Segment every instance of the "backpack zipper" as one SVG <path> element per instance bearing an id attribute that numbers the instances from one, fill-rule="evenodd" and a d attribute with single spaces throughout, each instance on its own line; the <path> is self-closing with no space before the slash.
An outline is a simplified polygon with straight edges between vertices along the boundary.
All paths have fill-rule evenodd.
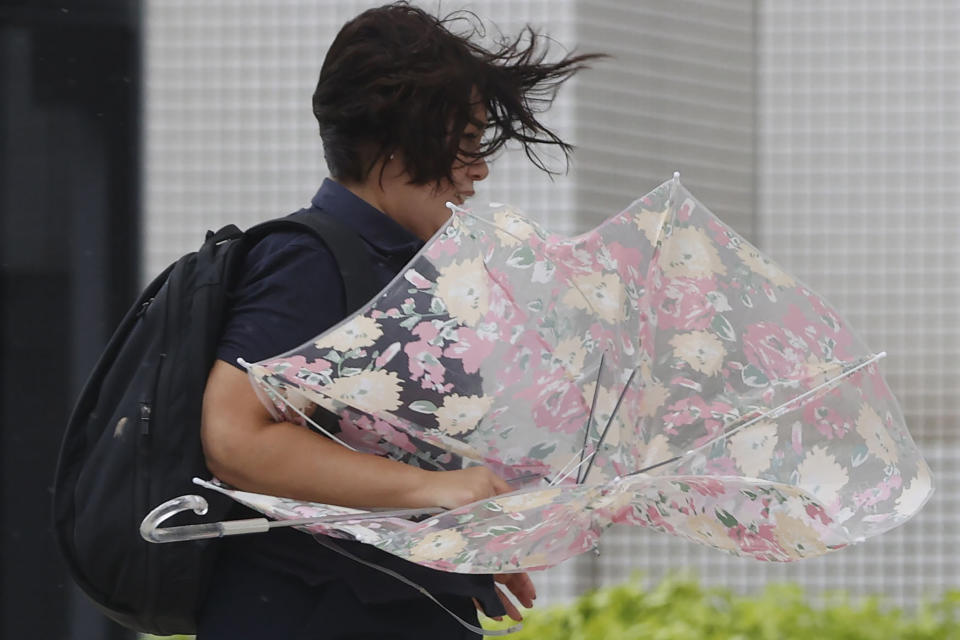
<path id="1" fill-rule="evenodd" d="M 149 434 L 150 428 L 151 406 L 149 403 L 140 403 L 140 431 L 141 435 L 145 436 Z"/>

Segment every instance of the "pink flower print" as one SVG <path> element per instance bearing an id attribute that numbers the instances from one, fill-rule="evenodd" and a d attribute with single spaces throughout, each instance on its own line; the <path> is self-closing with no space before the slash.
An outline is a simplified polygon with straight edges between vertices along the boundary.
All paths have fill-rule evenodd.
<path id="1" fill-rule="evenodd" d="M 827 527 L 832 524 L 833 520 L 819 504 L 809 503 L 805 506 L 805 511 L 808 517 L 813 520 L 817 520 Z"/>
<path id="2" fill-rule="evenodd" d="M 751 531 L 741 524 L 730 531 L 743 552 L 753 555 L 759 559 L 773 560 L 785 558 L 786 553 L 776 540 L 773 524 L 761 524 L 756 531 Z"/>
<path id="3" fill-rule="evenodd" d="M 768 518 L 769 516 L 769 500 L 758 499 L 756 500 L 746 500 L 737 508 L 738 517 L 741 521 L 750 522 Z"/>
<path id="4" fill-rule="evenodd" d="M 679 432 L 678 427 L 686 426 L 694 423 L 701 419 L 706 411 L 706 403 L 700 396 L 692 396 L 674 403 L 668 407 L 668 411 L 663 417 L 663 421 L 666 433 L 671 435 L 675 435 Z"/>
<path id="5" fill-rule="evenodd" d="M 572 244 L 552 233 L 546 240 L 546 245 L 551 247 L 550 258 L 554 263 L 559 263 L 564 267 L 577 273 L 591 273 L 599 270 L 596 259 L 598 246 L 589 247 L 583 243 Z"/>
<path id="6" fill-rule="evenodd" d="M 711 217 L 711 218 L 707 220 L 707 227 L 710 232 L 712 237 L 716 244 L 722 247 L 729 248 L 730 242 L 730 237 L 729 228 L 717 219 Z"/>
<path id="7" fill-rule="evenodd" d="M 609 518 L 612 523 L 619 524 L 631 524 L 635 525 L 638 523 L 635 521 L 636 515 L 636 507 L 632 504 L 629 503 L 620 507 L 610 514 Z"/>
<path id="8" fill-rule="evenodd" d="M 437 336 L 437 329 L 429 322 L 422 322 L 413 329 L 412 334 L 419 336 L 421 340 L 404 345 L 404 352 L 408 357 L 408 366 L 410 374 L 413 380 L 421 380 L 421 388 L 430 389 L 443 383 L 445 370 L 439 359 L 442 354 L 442 347 L 432 345 L 427 341 Z"/>
<path id="9" fill-rule="evenodd" d="M 531 391 L 535 392 L 533 414 L 535 424 L 542 426 L 554 432 L 575 433 L 584 427 L 584 418 L 589 410 L 584 401 L 583 394 L 579 388 L 564 378 L 550 380 L 546 379 L 544 386 L 534 387 Z M 528 393 L 521 397 L 530 397 L 533 393 Z"/>
<path id="10" fill-rule="evenodd" d="M 799 421 L 792 425 L 791 442 L 791 447 L 795 454 L 800 455 L 802 454 L 802 425 Z"/>
<path id="11" fill-rule="evenodd" d="M 494 554 L 514 548 L 522 544 L 530 544 L 556 534 L 552 527 L 546 526 L 541 526 L 536 529 L 511 532 L 492 537 L 483 547 L 484 551 Z"/>
<path id="12" fill-rule="evenodd" d="M 678 221 L 685 222 L 690 219 L 696 204 L 691 198 L 687 198 L 677 210 L 676 215 Z"/>
<path id="13" fill-rule="evenodd" d="M 824 404 L 825 397 L 803 407 L 803 419 L 805 424 L 813 424 L 819 433 L 829 439 L 844 437 L 853 425 L 834 409 Z"/>
<path id="14" fill-rule="evenodd" d="M 583 553 L 595 547 L 599 538 L 598 533 L 593 528 L 583 527 L 578 530 L 578 534 L 570 544 L 565 546 L 575 554 Z M 555 540 L 559 541 L 561 536 L 557 536 Z M 547 545 L 551 547 L 556 545 Z"/>
<path id="15" fill-rule="evenodd" d="M 542 460 L 525 456 L 505 464 L 501 459 L 492 457 L 484 458 L 484 463 L 505 480 L 509 480 L 520 477 L 526 478 L 518 484 L 512 485 L 516 488 L 540 486 L 543 478 L 549 477 L 553 472 L 553 468 Z M 491 455 L 496 456 L 500 453 L 495 447 L 491 447 Z"/>
<path id="16" fill-rule="evenodd" d="M 359 412 L 342 413 L 339 423 L 342 434 L 364 434 L 361 441 L 378 443 L 385 442 L 409 453 L 415 453 L 419 450 L 405 433 L 390 423 L 380 418 L 375 418 Z"/>
<path id="17" fill-rule="evenodd" d="M 426 252 L 425 257 L 436 261 L 438 258 L 442 263 L 445 256 L 454 256 L 459 250 L 459 245 L 454 237 L 449 236 L 443 239 L 436 240 L 428 245 L 429 247 Z"/>
<path id="18" fill-rule="evenodd" d="M 442 386 L 445 369 L 438 359 L 442 352 L 441 348 L 431 346 L 422 341 L 408 344 L 403 348 L 408 357 L 408 366 L 412 379 L 421 381 L 421 387 L 425 389 L 433 389 Z"/>
<path id="19" fill-rule="evenodd" d="M 527 371 L 529 367 L 529 363 L 533 361 L 534 356 L 530 349 L 524 348 L 520 348 L 513 352 L 513 358 L 512 362 L 506 363 L 501 363 L 501 367 L 498 371 L 496 379 L 497 387 L 500 390 L 508 389 L 527 375 Z"/>
<path id="20" fill-rule="evenodd" d="M 510 335 L 506 327 L 523 323 L 525 319 L 524 315 L 519 312 L 516 302 L 508 296 L 504 289 L 500 286 L 495 286 L 490 288 L 488 295 L 488 310 L 484 318 L 495 318 L 497 330 L 501 335 Z"/>
<path id="21" fill-rule="evenodd" d="M 659 328 L 683 331 L 703 330 L 710 326 L 715 314 L 714 308 L 709 302 L 706 294 L 713 290 L 715 283 L 711 280 L 695 280 L 679 278 L 671 280 L 663 290 L 656 293 L 657 302 L 657 319 Z"/>
<path id="22" fill-rule="evenodd" d="M 588 341 L 593 343 L 601 350 L 614 351 L 616 347 L 616 334 L 602 323 L 596 322 L 590 326 L 587 331 Z"/>
<path id="23" fill-rule="evenodd" d="M 419 289 L 427 289 L 431 287 L 433 283 L 432 283 L 412 267 L 404 272 L 404 278 L 412 285 Z"/>
<path id="24" fill-rule="evenodd" d="M 705 466 L 706 473 L 710 475 L 721 476 L 728 475 L 726 476 L 738 475 L 738 469 L 733 459 L 728 456 L 709 458 Z"/>
<path id="25" fill-rule="evenodd" d="M 701 495 L 711 497 L 717 497 L 725 494 L 725 488 L 722 482 L 713 478 L 700 478 L 696 479 L 685 479 L 684 483 L 690 486 L 696 492 Z"/>
<path id="26" fill-rule="evenodd" d="M 814 335 L 813 343 L 815 344 L 816 329 L 811 324 L 810 320 L 799 306 L 791 304 L 786 314 L 782 319 L 781 324 L 790 331 L 798 335 Z"/>
<path id="27" fill-rule="evenodd" d="M 776 303 L 777 299 L 776 294 L 772 286 L 767 281 L 763 281 L 761 285 L 762 290 L 767 299 L 771 302 Z"/>
<path id="28" fill-rule="evenodd" d="M 848 331 L 835 332 L 825 325 L 810 318 L 797 305 L 792 305 L 782 321 L 783 326 L 794 334 L 802 337 L 811 353 L 817 360 L 829 362 L 840 359 L 845 359 L 852 342 L 852 336 Z"/>
<path id="29" fill-rule="evenodd" d="M 812 307 L 816 316 L 808 321 L 816 335 L 822 338 L 830 338 L 832 342 L 832 354 L 835 359 L 847 359 L 849 355 L 849 350 L 853 344 L 853 335 L 841 322 L 836 314 L 820 297 L 805 289 L 801 289 L 801 292 Z"/>
<path id="30" fill-rule="evenodd" d="M 296 505 L 285 511 L 290 515 L 297 518 L 309 518 L 316 517 L 321 514 L 315 509 L 305 505 Z"/>
<path id="31" fill-rule="evenodd" d="M 379 445 L 381 437 L 372 430 L 373 422 L 369 416 L 364 414 L 355 419 L 342 415 L 339 421 L 340 431 L 339 436 L 343 441 L 360 450 L 369 453 L 385 453 Z"/>
<path id="32" fill-rule="evenodd" d="M 611 522 L 618 524 L 627 524 L 635 526 L 649 526 L 649 522 L 645 518 L 640 506 L 633 503 L 628 503 L 615 511 L 611 516 Z"/>
<path id="33" fill-rule="evenodd" d="M 890 498 L 894 490 L 902 488 L 902 479 L 900 475 L 892 475 L 884 478 L 878 485 L 868 488 L 861 492 L 854 494 L 853 499 L 854 503 L 858 509 L 864 507 L 871 507 Z"/>
<path id="34" fill-rule="evenodd" d="M 424 565 L 439 571 L 454 572 L 457 570 L 457 564 L 447 560 L 433 560 L 424 563 Z"/>
<path id="35" fill-rule="evenodd" d="M 761 322 L 748 326 L 743 336 L 743 350 L 749 362 L 761 370 L 769 379 L 793 379 L 805 376 L 806 370 L 804 366 L 808 352 L 808 346 L 805 341 L 788 330 L 770 322 Z"/>
<path id="36" fill-rule="evenodd" d="M 640 250 L 634 247 L 627 247 L 617 242 L 612 242 L 607 245 L 608 251 L 615 262 L 617 270 L 621 273 L 625 273 L 628 266 L 641 264 L 643 261 L 643 256 Z"/>
<path id="37" fill-rule="evenodd" d="M 700 423 L 704 433 L 692 443 L 695 447 L 713 438 L 723 430 L 723 416 L 732 410 L 731 405 L 721 402 L 714 402 L 709 404 L 700 396 L 690 396 L 670 405 L 663 417 L 666 434 L 675 435 L 680 432 L 678 428 Z"/>
<path id="38" fill-rule="evenodd" d="M 412 334 L 417 336 L 424 341 L 432 341 L 437 337 L 439 330 L 431 321 L 423 321 L 416 325 L 411 332 Z"/>
<path id="39" fill-rule="evenodd" d="M 321 358 L 316 359 L 308 362 L 304 356 L 300 355 L 296 355 L 276 361 L 267 365 L 269 368 L 273 368 L 282 363 L 288 364 L 289 366 L 285 373 L 290 377 L 296 377 L 300 378 L 304 377 L 300 372 L 307 371 L 314 373 L 323 373 L 331 370 L 332 366 L 330 362 Z"/>
<path id="40" fill-rule="evenodd" d="M 390 362 L 394 356 L 398 353 L 401 347 L 400 342 L 394 342 L 385 349 L 381 355 L 376 358 L 374 363 L 376 368 L 379 369 L 383 368 L 386 364 Z"/>
<path id="41" fill-rule="evenodd" d="M 659 510 L 655 505 L 649 505 L 645 512 L 647 523 L 651 526 L 665 532 L 674 533 L 675 531 L 674 527 L 665 519 Z"/>
<path id="42" fill-rule="evenodd" d="M 822 298 L 805 288 L 801 288 L 800 291 L 817 315 L 819 322 L 826 326 L 830 332 L 835 334 L 843 330 L 843 326 L 835 312 L 828 306 Z"/>
<path id="43" fill-rule="evenodd" d="M 450 343 L 443 352 L 444 357 L 452 359 L 461 359 L 464 371 L 469 374 L 475 373 L 479 370 L 480 366 L 492 353 L 496 344 L 493 340 L 483 338 L 472 328 L 461 326 L 456 329 L 456 341 Z"/>
<path id="44" fill-rule="evenodd" d="M 537 375 L 530 371 L 540 364 L 545 347 L 545 344 L 541 336 L 533 329 L 514 332 L 510 329 L 501 326 L 499 330 L 501 336 L 510 336 L 510 343 L 513 347 L 511 355 L 508 360 L 500 363 L 496 382 L 500 388 L 507 388 L 523 378 L 535 379 Z"/>

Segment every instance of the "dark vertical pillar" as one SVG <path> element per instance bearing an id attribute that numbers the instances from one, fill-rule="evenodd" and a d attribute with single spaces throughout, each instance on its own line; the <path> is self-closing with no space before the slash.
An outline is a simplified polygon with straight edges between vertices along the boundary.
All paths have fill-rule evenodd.
<path id="1" fill-rule="evenodd" d="M 0 6 L 0 187 L 0 356 L 0 480 L 0 638 L 127 638 L 130 634 L 111 625 L 86 602 L 70 581 L 54 544 L 50 520 L 50 490 L 59 442 L 73 400 L 115 324 L 136 293 L 138 270 L 141 4 L 136 0 L 5 1 Z"/>

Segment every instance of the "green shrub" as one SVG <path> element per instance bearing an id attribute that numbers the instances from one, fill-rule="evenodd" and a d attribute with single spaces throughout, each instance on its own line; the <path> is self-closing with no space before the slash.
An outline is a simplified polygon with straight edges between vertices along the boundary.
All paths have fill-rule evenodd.
<path id="1" fill-rule="evenodd" d="M 523 630 L 509 636 L 510 640 L 855 640 L 960 640 L 960 591 L 948 591 L 938 601 L 926 603 L 909 614 L 900 609 L 886 606 L 876 597 L 854 600 L 842 594 L 830 594 L 819 607 L 811 604 L 801 588 L 795 585 L 774 585 L 755 596 L 739 596 L 726 589 L 705 589 L 690 579 L 674 577 L 663 581 L 653 589 L 644 589 L 638 580 L 588 593 L 568 605 L 530 611 L 525 617 Z M 491 629 L 509 627 L 510 622 L 485 620 L 484 625 Z"/>
<path id="2" fill-rule="evenodd" d="M 506 637 L 510 640 L 960 640 L 960 590 L 948 591 L 938 600 L 925 603 L 910 613 L 886 605 L 877 597 L 853 599 L 841 593 L 827 595 L 822 605 L 814 606 L 798 585 L 771 585 L 755 596 L 739 596 L 726 589 L 701 587 L 694 579 L 671 577 L 646 590 L 638 579 L 616 586 L 587 593 L 568 605 L 526 612 L 523 630 Z M 484 626 L 492 629 L 509 627 L 513 622 L 484 620 Z M 168 639 L 189 640 L 186 635 Z"/>

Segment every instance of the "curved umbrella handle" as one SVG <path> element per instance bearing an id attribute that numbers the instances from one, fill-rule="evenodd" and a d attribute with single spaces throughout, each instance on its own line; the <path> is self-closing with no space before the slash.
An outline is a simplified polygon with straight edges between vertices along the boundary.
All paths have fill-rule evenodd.
<path id="1" fill-rule="evenodd" d="M 203 524 L 163 527 L 159 526 L 166 520 L 179 513 L 190 510 L 199 515 L 205 515 L 208 510 L 208 503 L 203 497 L 196 495 L 185 495 L 170 500 L 154 508 L 143 520 L 140 526 L 140 534 L 147 542 L 160 543 L 216 538 L 227 535 L 264 532 L 270 530 L 269 521 L 263 518 L 227 521 Z"/>

